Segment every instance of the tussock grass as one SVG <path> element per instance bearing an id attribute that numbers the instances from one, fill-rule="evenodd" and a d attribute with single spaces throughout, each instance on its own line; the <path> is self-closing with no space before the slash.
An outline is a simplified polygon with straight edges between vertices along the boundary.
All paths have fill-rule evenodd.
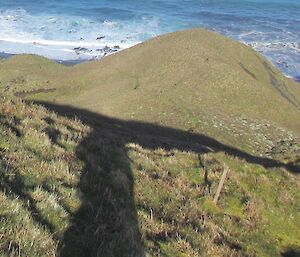
<path id="1" fill-rule="evenodd" d="M 2 95 L 0 107 L 0 130 L 1 134 L 0 147 L 0 172 L 1 176 L 0 183 L 1 192 L 0 211 L 1 223 L 0 235 L 1 239 L 0 252 L 3 256 L 55 256 L 57 251 L 57 238 L 61 237 L 64 231 L 70 224 L 71 213 L 78 209 L 80 202 L 76 192 L 76 187 L 80 173 L 80 164 L 76 159 L 74 153 L 75 146 L 88 130 L 78 122 L 57 117 L 55 114 L 48 113 L 44 108 L 25 104 L 17 98 L 12 98 L 7 95 Z M 49 125 L 46 120 L 53 120 L 52 126 L 60 128 L 72 127 L 77 130 L 77 141 L 68 138 L 68 129 L 60 129 L 62 143 L 68 145 L 68 151 L 53 142 L 45 131 Z"/>
<path id="2" fill-rule="evenodd" d="M 163 36 L 99 61 L 78 65 L 72 68 L 59 65 L 40 57 L 23 55 L 0 61 L 0 256 L 123 256 L 287 256 L 299 254 L 300 241 L 299 190 L 300 153 L 298 108 L 299 94 L 298 85 L 285 78 L 251 49 L 210 32 L 192 30 Z M 212 202 L 224 167 L 229 167 L 230 171 L 217 205 Z M 23 100 L 16 96 L 51 101 L 42 105 Z M 62 102 L 73 106 L 61 106 Z"/>
<path id="3" fill-rule="evenodd" d="M 203 115 L 211 117 L 215 115 L 239 117 L 243 116 L 249 119 L 271 122 L 299 134 L 300 128 L 300 101 L 299 84 L 286 78 L 274 67 L 261 56 L 249 47 L 212 32 L 197 29 L 168 34 L 158 37 L 98 61 L 83 63 L 70 68 L 60 65 L 41 57 L 24 55 L 16 56 L 0 63 L 1 84 L 10 91 L 21 93 L 27 92 L 30 98 L 71 105 L 91 110 L 102 114 L 125 119 L 141 120 L 193 131 L 201 133 L 201 123 L 197 120 Z"/>
<path id="4" fill-rule="evenodd" d="M 181 151 L 175 148 L 167 150 L 162 147 L 150 149 L 137 143 L 120 144 L 121 138 L 117 131 L 101 129 L 96 133 L 94 128 L 79 121 L 62 117 L 43 108 L 7 95 L 1 99 L 0 142 L 1 154 L 0 199 L 0 235 L 1 239 L 0 252 L 2 256 L 58 256 L 116 256 L 141 256 L 145 254 L 153 256 L 277 256 L 288 247 L 300 246 L 299 229 L 299 209 L 300 195 L 298 191 L 300 181 L 298 175 L 293 175 L 283 168 L 275 168 L 269 169 L 223 153 L 212 153 L 201 154 L 191 151 Z M 230 175 L 222 191 L 221 197 L 217 207 L 212 200 L 225 165 L 230 168 Z"/>

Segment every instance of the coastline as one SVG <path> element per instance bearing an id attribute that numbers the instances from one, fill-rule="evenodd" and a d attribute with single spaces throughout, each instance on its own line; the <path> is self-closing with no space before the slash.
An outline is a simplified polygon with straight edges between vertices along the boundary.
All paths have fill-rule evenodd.
<path id="1" fill-rule="evenodd" d="M 296 81 L 300 81 L 300 36 L 298 32 L 300 27 L 299 15 L 300 5 L 293 0 L 277 1 L 275 3 L 269 0 L 255 1 L 205 1 L 184 3 L 177 0 L 173 2 L 166 1 L 150 2 L 144 5 L 125 1 L 108 2 L 90 1 L 94 8 L 80 1 L 75 1 L 54 2 L 50 5 L 43 1 L 26 0 L 21 3 L 17 1 L 10 1 L 1 5 L 0 20 L 0 51 L 15 54 L 35 54 L 46 57 L 52 60 L 62 60 L 73 63 L 82 62 L 93 59 L 100 59 L 109 51 L 114 51 L 113 47 L 117 46 L 122 50 L 157 36 L 184 29 L 201 28 L 213 31 L 249 46 L 263 55 L 288 77 L 292 77 Z M 278 10 L 280 15 L 273 16 Z"/>
<path id="2" fill-rule="evenodd" d="M 127 49 L 125 48 L 126 49 L 121 49 L 117 51 L 111 52 L 107 54 L 106 54 L 100 58 L 84 59 L 73 59 L 61 60 L 49 58 L 47 58 L 54 61 L 57 63 L 62 65 L 71 67 L 81 63 L 89 62 L 102 59 L 103 58 L 114 53 L 116 53 L 120 51 Z M 9 58 L 20 54 L 13 54 L 4 52 L 0 52 L 0 60 L 3 59 L 9 59 Z M 281 71 L 283 75 L 287 78 L 292 80 L 295 82 L 300 84 L 300 74 L 294 77 L 289 76 L 285 74 Z M 32 55 L 36 55 L 38 54 L 34 54 Z"/>
<path id="3" fill-rule="evenodd" d="M 86 62 L 93 61 L 93 59 L 90 60 L 86 59 L 74 59 L 66 60 L 62 60 L 50 59 L 49 57 L 49 59 L 54 61 L 59 64 L 61 64 L 65 66 L 73 66 L 82 63 Z M 7 59 L 8 59 L 14 56 L 18 55 L 20 54 L 14 54 L 2 52 L 0 52 L 0 60 Z"/>
<path id="4" fill-rule="evenodd" d="M 20 41 L 6 40 L 0 39 L 0 57 L 2 56 L 6 57 L 11 55 L 22 54 L 33 54 L 45 57 L 51 60 L 60 60 L 69 62 L 69 60 L 75 60 L 80 62 L 82 61 L 100 59 L 105 56 L 119 51 L 127 48 L 142 42 L 134 42 L 130 43 L 125 40 L 122 42 L 115 42 L 103 41 L 101 37 L 97 42 L 85 42 L 84 39 L 77 41 L 70 42 L 58 41 L 48 41 L 44 40 L 29 42 L 31 41 Z"/>

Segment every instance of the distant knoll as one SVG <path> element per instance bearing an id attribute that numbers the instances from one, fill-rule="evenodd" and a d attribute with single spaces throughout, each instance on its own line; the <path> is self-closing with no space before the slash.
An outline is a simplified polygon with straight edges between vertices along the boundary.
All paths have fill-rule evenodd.
<path id="1" fill-rule="evenodd" d="M 40 57 L 30 56 L 17 56 L 2 62 L 0 76 L 6 75 L 7 81 L 13 77 L 23 78 L 28 88 L 23 85 L 22 90 L 39 87 L 53 90 L 32 94 L 30 98 L 42 100 L 48 100 L 83 108 L 120 118 L 135 119 L 156 122 L 180 128 L 197 130 L 197 117 L 204 115 L 223 115 L 246 116 L 250 118 L 270 121 L 297 132 L 300 131 L 300 85 L 286 78 L 274 67 L 256 52 L 249 47 L 209 31 L 196 29 L 173 33 L 158 37 L 136 46 L 100 60 L 77 65 L 71 68 L 59 65 Z"/>

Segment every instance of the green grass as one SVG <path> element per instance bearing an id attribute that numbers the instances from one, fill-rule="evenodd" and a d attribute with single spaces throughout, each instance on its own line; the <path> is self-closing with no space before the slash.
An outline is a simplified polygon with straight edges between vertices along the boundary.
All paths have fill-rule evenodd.
<path id="1" fill-rule="evenodd" d="M 132 143 L 121 144 L 124 137 L 118 130 L 107 128 L 104 122 L 102 129 L 85 125 L 72 119 L 67 119 L 37 106 L 25 103 L 15 97 L 7 96 L 1 103 L 1 174 L 0 185 L 2 198 L 0 212 L 1 239 L 0 252 L 3 256 L 44 256 L 55 255 L 59 252 L 64 256 L 129 256 L 133 251 L 139 256 L 144 252 L 151 256 L 247 256 L 279 256 L 284 249 L 300 245 L 299 228 L 299 177 L 282 168 L 267 169 L 257 164 L 250 164 L 244 160 L 222 153 L 209 153 L 200 155 L 192 151 L 147 147 L 134 143 L 134 136 L 130 136 Z M 212 201 L 223 169 L 226 164 L 231 170 L 217 207 Z M 55 128 L 59 135 L 54 142 L 49 127 Z M 180 144 L 170 141 L 171 146 Z"/>
<path id="2" fill-rule="evenodd" d="M 209 32 L 194 30 L 163 36 L 96 62 L 81 64 L 74 67 L 64 67 L 40 57 L 30 56 L 17 56 L 0 62 L 0 256 L 214 256 L 289 256 L 288 253 L 299 254 L 300 240 L 300 195 L 299 160 L 300 152 L 298 108 L 293 99 L 287 100 L 291 92 L 299 101 L 299 85 L 288 80 L 272 67 L 266 68 L 263 59 L 250 48 Z M 212 201 L 225 166 L 230 170 L 217 205 Z M 23 100 L 19 96 L 54 102 L 43 104 L 48 108 Z M 280 89 L 274 89 L 269 72 L 280 85 Z M 156 51 L 162 53 L 162 57 L 153 58 Z M 287 97 L 282 97 L 278 90 L 284 91 Z"/>
<path id="3" fill-rule="evenodd" d="M 203 30 L 197 29 L 173 33 L 158 37 L 141 44 L 107 57 L 102 60 L 84 63 L 69 68 L 40 57 L 22 55 L 0 62 L 0 70 L 1 84 L 13 91 L 29 92 L 35 89 L 53 89 L 50 93 L 46 91 L 27 95 L 31 98 L 65 104 L 70 104 L 79 108 L 84 108 L 111 116 L 126 119 L 142 120 L 183 129 L 192 129 L 196 132 L 201 132 L 202 128 L 198 120 L 202 115 L 225 119 L 244 117 L 254 120 L 272 122 L 282 127 L 299 133 L 300 129 L 300 101 L 299 84 L 287 79 L 275 68 L 256 52 L 249 47 L 214 33 Z"/>

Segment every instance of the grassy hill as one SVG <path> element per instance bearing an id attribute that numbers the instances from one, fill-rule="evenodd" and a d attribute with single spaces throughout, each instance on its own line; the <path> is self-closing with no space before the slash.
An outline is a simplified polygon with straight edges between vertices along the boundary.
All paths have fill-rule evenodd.
<path id="1" fill-rule="evenodd" d="M 248 47 L 214 33 L 202 30 L 189 30 L 161 36 L 98 61 L 84 63 L 71 67 L 63 66 L 42 57 L 23 55 L 0 61 L 0 157 L 0 255 L 5 256 L 254 256 L 298 256 L 300 244 L 300 177 L 300 85 L 288 79 L 257 53 Z M 224 169 L 230 170 L 217 203 L 212 202 Z"/>

